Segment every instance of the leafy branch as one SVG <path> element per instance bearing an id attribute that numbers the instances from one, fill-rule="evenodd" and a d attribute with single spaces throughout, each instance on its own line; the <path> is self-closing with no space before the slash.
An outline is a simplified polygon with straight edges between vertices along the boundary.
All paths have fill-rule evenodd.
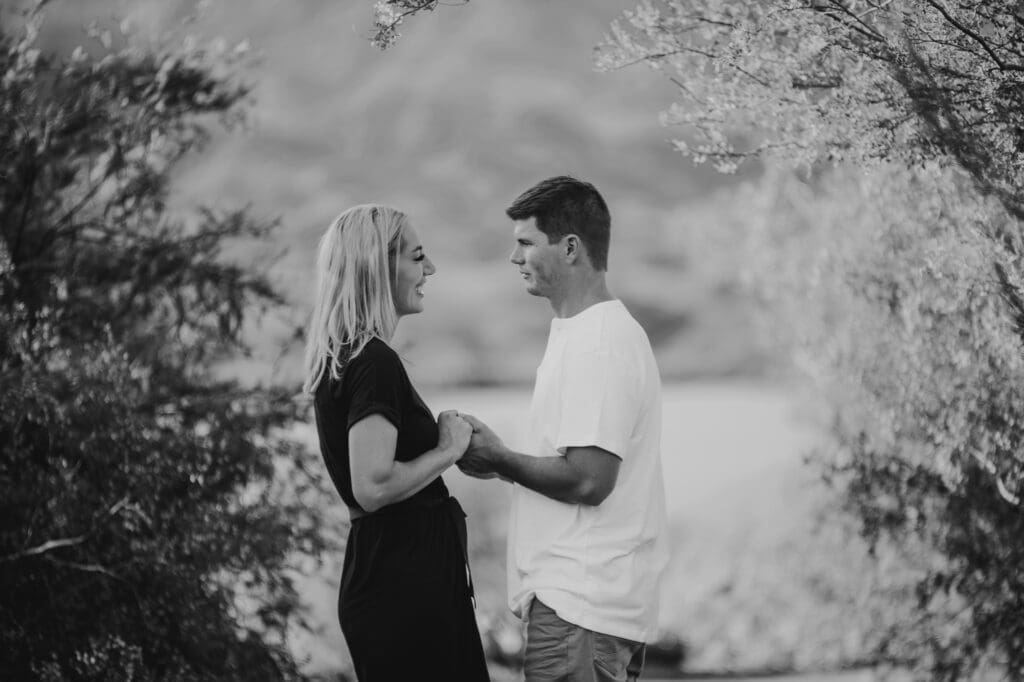
<path id="1" fill-rule="evenodd" d="M 383 51 L 393 46 L 402 35 L 397 30 L 406 18 L 422 12 L 432 12 L 440 5 L 456 5 L 467 4 L 469 0 L 454 3 L 442 2 L 438 0 L 381 0 L 374 5 L 375 14 L 374 23 L 375 34 L 370 39 L 371 43 Z"/>

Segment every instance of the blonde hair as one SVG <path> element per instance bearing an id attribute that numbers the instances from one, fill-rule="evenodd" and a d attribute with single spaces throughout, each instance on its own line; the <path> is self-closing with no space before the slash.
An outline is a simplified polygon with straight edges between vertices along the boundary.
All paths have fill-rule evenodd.
<path id="1" fill-rule="evenodd" d="M 349 208 L 333 221 L 319 242 L 317 262 L 317 292 L 307 336 L 304 391 L 312 394 L 328 372 L 332 379 L 339 379 L 344 365 L 363 350 L 374 336 L 388 343 L 394 332 L 398 319 L 389 279 L 396 271 L 396 264 L 407 219 L 405 214 L 388 205 L 366 204 Z"/>

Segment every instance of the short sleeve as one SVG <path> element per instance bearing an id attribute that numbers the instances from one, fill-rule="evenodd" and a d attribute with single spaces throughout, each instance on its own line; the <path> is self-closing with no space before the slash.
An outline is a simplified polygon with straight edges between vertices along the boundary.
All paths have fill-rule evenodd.
<path id="1" fill-rule="evenodd" d="M 347 429 L 372 414 L 380 414 L 397 428 L 401 428 L 402 400 L 405 375 L 400 359 L 392 352 L 384 352 L 371 343 L 345 368 L 345 389 L 349 395 L 349 406 L 347 420 Z"/>
<path id="2" fill-rule="evenodd" d="M 578 354 L 570 354 L 563 360 L 559 426 L 555 446 L 563 455 L 569 447 L 596 446 L 622 458 L 626 452 L 636 424 L 640 406 L 639 393 L 639 375 L 624 358 L 603 352 L 586 352 Z"/>

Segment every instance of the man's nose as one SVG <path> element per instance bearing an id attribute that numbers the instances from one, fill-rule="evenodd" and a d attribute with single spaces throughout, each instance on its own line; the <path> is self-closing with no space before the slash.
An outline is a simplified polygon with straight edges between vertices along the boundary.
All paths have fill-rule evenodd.
<path id="1" fill-rule="evenodd" d="M 516 265 L 520 265 L 525 261 L 523 261 L 520 249 L 516 247 L 511 254 L 509 258 L 510 262 Z"/>

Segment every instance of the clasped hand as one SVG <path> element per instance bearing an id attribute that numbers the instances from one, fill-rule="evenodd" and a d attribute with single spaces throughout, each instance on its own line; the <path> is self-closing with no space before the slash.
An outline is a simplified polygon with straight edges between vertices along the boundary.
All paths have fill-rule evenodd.
<path id="1" fill-rule="evenodd" d="M 498 476 L 495 465 L 498 454 L 504 445 L 500 438 L 483 422 L 474 416 L 454 410 L 446 410 L 438 416 L 439 438 L 439 447 L 450 448 L 452 452 L 459 453 L 455 463 L 463 474 L 482 479 L 489 479 Z"/>
<path id="2" fill-rule="evenodd" d="M 461 472 L 469 476 L 482 479 L 489 479 L 498 476 L 498 472 L 495 468 L 498 456 L 504 445 L 500 438 L 483 422 L 473 415 L 462 413 L 462 417 L 472 426 L 472 433 L 470 441 L 465 453 L 456 463 Z"/>
<path id="3" fill-rule="evenodd" d="M 438 417 L 438 428 L 439 434 L 438 447 L 444 450 L 448 450 L 454 454 L 456 460 L 461 457 L 469 445 L 473 431 L 473 427 L 457 410 L 447 410 L 440 413 Z"/>

